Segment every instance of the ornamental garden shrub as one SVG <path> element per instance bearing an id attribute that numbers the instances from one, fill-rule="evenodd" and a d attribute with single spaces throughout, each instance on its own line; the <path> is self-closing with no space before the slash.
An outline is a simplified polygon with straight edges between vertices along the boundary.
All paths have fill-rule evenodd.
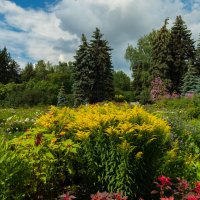
<path id="1" fill-rule="evenodd" d="M 200 198 L 200 182 L 197 182 L 193 184 L 193 188 L 185 179 L 177 178 L 171 179 L 173 178 L 166 177 L 162 175 L 162 176 L 157 177 L 157 178 L 154 183 L 155 185 L 155 189 L 151 192 L 152 196 L 152 199 L 156 200 L 199 200 Z"/>
<path id="2" fill-rule="evenodd" d="M 48 113 L 41 116 L 36 123 L 36 127 L 28 131 L 22 136 L 11 141 L 12 148 L 19 153 L 22 160 L 29 161 L 32 169 L 33 169 L 31 182 L 29 190 L 30 196 L 34 197 L 43 195 L 47 199 L 54 198 L 68 189 L 74 190 L 80 199 L 88 199 L 91 193 L 95 194 L 98 191 L 119 192 L 124 191 L 126 195 L 134 198 L 141 196 L 147 199 L 150 193 L 153 180 L 158 175 L 158 170 L 162 162 L 163 155 L 170 137 L 170 128 L 167 122 L 152 115 L 146 112 L 142 107 L 136 106 L 132 108 L 127 104 L 119 106 L 110 103 L 108 104 L 83 106 L 75 109 L 71 109 L 66 107 L 61 108 L 51 107 Z"/>
<path id="3" fill-rule="evenodd" d="M 3 200 L 12 200 L 10 199 L 20 200 L 24 199 L 27 190 L 27 186 L 31 177 L 30 178 L 31 173 L 31 169 L 29 167 L 29 162 L 24 161 L 26 160 L 21 160 L 19 156 L 16 152 L 10 150 L 4 140 L 4 138 L 0 137 L 0 199 Z"/>

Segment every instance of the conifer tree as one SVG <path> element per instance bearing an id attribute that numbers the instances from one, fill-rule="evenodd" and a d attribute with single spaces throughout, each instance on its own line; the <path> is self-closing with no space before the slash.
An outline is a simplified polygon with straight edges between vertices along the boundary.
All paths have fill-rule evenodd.
<path id="1" fill-rule="evenodd" d="M 0 50 L 0 83 L 5 84 L 6 84 L 10 82 L 19 82 L 19 73 L 20 69 L 18 64 L 12 59 L 6 47 L 4 47 L 3 50 Z"/>
<path id="2" fill-rule="evenodd" d="M 181 87 L 181 91 L 184 96 L 187 92 L 198 93 L 200 92 L 200 77 L 198 76 L 198 72 L 194 66 L 193 65 L 191 61 L 190 62 L 188 66 L 188 70 L 185 74 L 182 81 L 183 83 L 183 85 Z"/>
<path id="3" fill-rule="evenodd" d="M 169 42 L 170 55 L 171 57 L 169 65 L 170 67 L 169 71 L 171 82 L 172 80 L 172 90 L 175 91 L 180 92 L 180 88 L 182 79 L 183 79 L 184 75 L 187 71 L 188 60 L 194 60 L 195 54 L 194 42 L 190 35 L 192 35 L 190 30 L 188 30 L 186 25 L 181 16 L 177 16 L 174 24 L 171 30 L 171 34 Z"/>
<path id="4" fill-rule="evenodd" d="M 195 66 L 197 68 L 199 76 L 200 74 L 200 33 L 199 36 L 197 43 L 197 46 L 195 54 L 196 61 Z"/>
<path id="5" fill-rule="evenodd" d="M 62 84 L 57 97 L 58 101 L 57 102 L 57 106 L 61 107 L 66 106 L 67 102 L 66 95 L 63 83 Z"/>
<path id="6" fill-rule="evenodd" d="M 76 52 L 75 59 L 75 63 L 74 61 L 72 72 L 73 70 L 73 79 L 74 83 L 73 86 L 73 90 L 75 101 L 74 103 L 76 107 L 77 106 L 84 103 L 89 100 L 90 101 L 92 93 L 92 89 L 94 84 L 94 65 L 92 60 L 91 59 L 89 48 L 85 35 L 83 33 L 82 38 L 82 43 L 79 47 L 79 48 Z"/>
<path id="7" fill-rule="evenodd" d="M 111 61 L 111 55 L 110 53 L 111 49 L 109 46 L 107 41 L 102 39 L 103 36 L 98 28 L 96 28 L 96 29 L 93 33 L 92 38 L 90 42 L 90 49 L 91 63 L 93 64 L 94 74 L 94 84 L 92 88 L 92 91 L 90 101 L 91 103 L 100 102 L 106 100 L 110 100 L 112 99 L 114 95 L 113 74 L 113 67 Z"/>
<path id="8" fill-rule="evenodd" d="M 169 18 L 165 19 L 164 25 L 162 26 L 160 30 L 159 29 L 153 40 L 152 57 L 152 61 L 153 63 L 151 67 L 151 74 L 153 75 L 153 79 L 156 77 L 160 77 L 167 85 L 170 81 L 169 72 L 169 62 L 170 60 L 169 47 L 170 31 L 167 29 L 168 19 Z"/>

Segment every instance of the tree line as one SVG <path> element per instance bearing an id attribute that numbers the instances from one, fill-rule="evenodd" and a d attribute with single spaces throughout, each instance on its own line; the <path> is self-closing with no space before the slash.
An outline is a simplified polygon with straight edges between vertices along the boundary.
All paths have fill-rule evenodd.
<path id="1" fill-rule="evenodd" d="M 168 22 L 168 18 L 164 21 L 164 25 L 158 30 L 154 30 L 148 34 L 139 39 L 136 48 L 129 44 L 126 50 L 125 57 L 130 62 L 132 71 L 133 80 L 132 87 L 134 94 L 135 99 L 139 100 L 144 103 L 148 102 L 152 100 L 151 94 L 155 91 L 156 88 L 162 88 L 161 93 L 170 95 L 175 94 L 180 95 L 184 95 L 188 92 L 199 93 L 200 83 L 200 44 L 199 39 L 196 48 L 195 46 L 195 42 L 192 38 L 192 34 L 184 21 L 181 16 L 177 16 L 175 20 L 171 29 L 167 28 Z M 157 85 L 160 84 L 160 87 Z"/>
<path id="2" fill-rule="evenodd" d="M 76 61 L 65 63 L 67 62 L 60 62 L 56 65 L 52 65 L 52 64 L 43 60 L 39 60 L 36 64 L 28 63 L 27 64 L 24 69 L 20 69 L 20 67 L 11 57 L 5 46 L 0 52 L 0 106 L 17 106 L 52 105 L 63 105 L 63 103 L 68 106 L 77 106 L 81 104 L 101 102 L 101 101 L 112 100 L 122 101 L 123 100 L 130 101 L 132 97 L 132 92 L 130 91 L 131 81 L 129 77 L 122 71 L 114 71 L 111 59 L 111 48 L 106 40 L 103 39 L 103 35 L 97 27 L 88 43 L 86 36 L 83 34 L 81 39 L 81 43 L 76 52 L 74 57 Z"/>
<path id="3" fill-rule="evenodd" d="M 158 30 L 154 30 L 139 39 L 136 47 L 128 45 L 125 54 L 125 59 L 130 62 L 131 66 L 133 81 L 122 71 L 115 72 L 112 65 L 111 53 L 112 49 L 109 45 L 108 41 L 103 38 L 103 35 L 97 27 L 93 33 L 90 40 L 87 40 L 86 36 L 82 33 L 81 43 L 75 53 L 74 62 L 62 63 L 60 62 L 56 65 L 40 60 L 34 65 L 28 62 L 24 69 L 20 69 L 19 65 L 12 59 L 6 48 L 0 51 L 0 106 L 22 106 L 27 104 L 29 106 L 41 104 L 47 105 L 51 104 L 56 105 L 58 101 L 63 105 L 62 101 L 69 106 L 78 106 L 82 104 L 113 100 L 118 101 L 139 101 L 142 103 L 146 103 L 158 100 L 160 96 L 166 96 L 170 97 L 184 95 L 189 92 L 196 93 L 200 93 L 200 40 L 198 40 L 196 46 L 191 33 L 181 16 L 177 16 L 171 28 L 168 28 L 168 17 L 164 22 L 163 26 Z"/>

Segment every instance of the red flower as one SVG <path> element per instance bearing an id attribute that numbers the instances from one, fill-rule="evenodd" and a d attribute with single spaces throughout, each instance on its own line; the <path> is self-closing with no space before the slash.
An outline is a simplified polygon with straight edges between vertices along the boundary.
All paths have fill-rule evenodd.
<path id="1" fill-rule="evenodd" d="M 200 194 L 200 182 L 197 182 L 195 185 L 195 187 L 193 191 L 197 193 L 199 196 Z"/>
<path id="2" fill-rule="evenodd" d="M 161 200 L 174 200 L 174 197 L 168 197 L 170 198 L 165 197 L 160 199 Z"/>
<path id="3" fill-rule="evenodd" d="M 170 178 L 168 177 L 166 177 L 162 175 L 163 176 L 161 176 L 157 178 L 159 182 L 160 180 L 161 184 L 162 185 L 172 185 L 171 181 L 170 183 Z"/>
<path id="4" fill-rule="evenodd" d="M 188 199 L 186 200 L 199 200 L 199 198 L 197 196 L 193 195 L 188 195 Z"/>

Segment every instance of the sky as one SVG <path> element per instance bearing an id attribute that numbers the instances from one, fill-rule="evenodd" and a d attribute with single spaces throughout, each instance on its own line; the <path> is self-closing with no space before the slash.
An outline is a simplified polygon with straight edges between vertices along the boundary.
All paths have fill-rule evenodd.
<path id="1" fill-rule="evenodd" d="M 192 37 L 197 41 L 200 31 L 200 0 L 0 0 L 0 49 L 6 46 L 12 58 L 16 60 L 23 69 L 27 62 L 35 63 L 42 59 L 56 65 L 59 61 L 64 62 L 72 61 L 76 50 L 80 44 L 80 38 L 82 33 L 86 34 L 88 40 L 90 40 L 92 34 L 97 26 L 104 35 L 103 37 L 107 40 L 112 48 L 112 62 L 115 70 L 122 70 L 128 74 L 131 74 L 129 64 L 124 58 L 125 51 L 129 43 L 136 47 L 138 39 L 155 29 L 159 29 L 163 24 L 164 19 L 169 17 L 169 24 L 172 25 L 177 15 L 181 15 L 187 26 L 192 32 Z"/>

